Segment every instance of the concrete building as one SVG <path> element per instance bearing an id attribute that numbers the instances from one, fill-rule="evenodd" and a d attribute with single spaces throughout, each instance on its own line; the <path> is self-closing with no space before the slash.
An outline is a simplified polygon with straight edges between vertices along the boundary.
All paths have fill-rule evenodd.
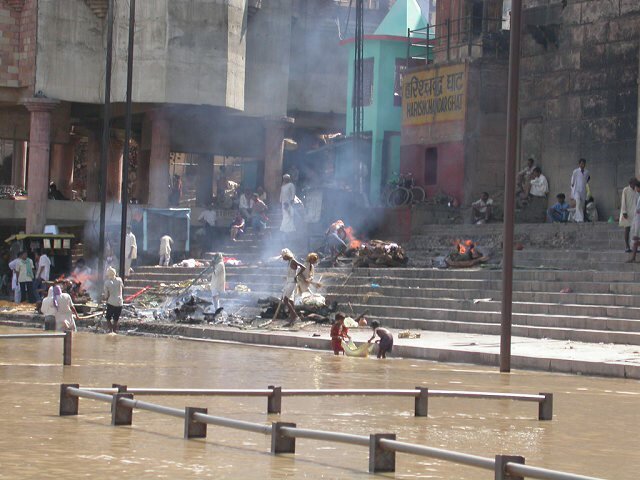
<path id="1" fill-rule="evenodd" d="M 190 192 L 199 206 L 209 202 L 223 174 L 250 186 L 263 185 L 272 200 L 278 197 L 283 166 L 283 139 L 300 131 L 334 132 L 344 125 L 345 105 L 346 62 L 340 55 L 339 38 L 350 7 L 332 0 L 197 0 L 150 0 L 137 3 L 133 100 L 133 138 L 129 182 L 130 195 L 146 206 L 167 207 L 170 180 L 173 173 L 188 174 Z M 99 198 L 99 157 L 101 137 L 101 105 L 104 95 L 104 70 L 107 0 L 0 0 L 0 131 L 3 181 L 27 190 L 26 200 L 0 200 L 0 227 L 40 232 L 45 224 L 76 225 L 98 220 L 96 202 Z M 113 120 L 111 124 L 107 187 L 108 200 L 117 206 L 121 196 L 121 184 L 128 19 L 128 3 L 115 1 L 114 56 L 112 83 Z M 86 202 L 79 204 L 46 199 L 51 180 L 67 198 L 73 190 Z M 372 2 L 367 8 L 367 20 L 378 25 L 390 2 Z"/>

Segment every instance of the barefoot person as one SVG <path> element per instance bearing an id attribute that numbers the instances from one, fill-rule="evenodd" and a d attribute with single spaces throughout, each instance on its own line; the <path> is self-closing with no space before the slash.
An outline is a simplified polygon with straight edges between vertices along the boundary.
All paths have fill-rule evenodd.
<path id="1" fill-rule="evenodd" d="M 621 203 L 619 221 L 619 226 L 624 228 L 624 237 L 627 253 L 631 253 L 630 233 L 633 220 L 635 216 L 635 208 L 637 203 L 638 197 L 635 186 L 638 181 L 634 176 L 629 180 L 629 184 L 623 189 L 621 197 Z"/>
<path id="2" fill-rule="evenodd" d="M 121 278 L 117 277 L 115 269 L 109 268 L 106 273 L 107 279 L 104 285 L 104 294 L 106 301 L 106 315 L 105 315 L 110 333 L 117 333 L 118 329 L 118 322 L 122 311 L 123 303 L 123 283 Z"/>
<path id="3" fill-rule="evenodd" d="M 319 259 L 318 255 L 315 253 L 309 253 L 307 257 L 307 261 L 305 263 L 305 270 L 300 273 L 298 277 L 298 293 L 302 295 L 303 294 L 310 291 L 310 286 L 320 287 L 322 285 L 314 281 L 315 267 Z"/>
<path id="4" fill-rule="evenodd" d="M 386 354 L 392 351 L 393 343 L 393 336 L 390 331 L 384 328 L 380 327 L 380 323 L 375 320 L 371 322 L 371 326 L 373 330 L 373 335 L 368 341 L 369 344 L 374 340 L 376 335 L 380 338 L 374 343 L 377 343 L 379 347 L 378 351 L 377 358 L 386 358 Z"/>
<path id="5" fill-rule="evenodd" d="M 78 315 L 70 295 L 66 293 L 62 293 L 60 286 L 57 285 L 53 287 L 53 305 L 55 309 L 55 326 L 57 331 L 71 331 L 75 332 L 77 330 L 74 318 L 78 318 Z"/>
<path id="6" fill-rule="evenodd" d="M 640 245 L 640 196 L 639 196 L 636 202 L 633 219 L 630 229 L 630 235 L 633 241 L 632 252 L 631 258 L 626 263 L 632 263 L 636 261 L 637 250 Z M 640 182 L 635 184 L 636 193 L 637 192 L 640 194 Z"/>
<path id="7" fill-rule="evenodd" d="M 283 304 L 288 308 L 290 320 L 289 324 L 293 324 L 295 321 L 300 319 L 296 312 L 294 303 L 295 293 L 298 283 L 297 279 L 300 274 L 306 270 L 306 267 L 300 263 L 294 258 L 293 253 L 288 249 L 286 248 L 281 251 L 281 259 L 287 262 L 287 274 L 283 290 L 282 299 Z"/>
<path id="8" fill-rule="evenodd" d="M 226 272 L 223 259 L 223 255 L 220 253 L 215 253 L 211 264 L 213 268 L 210 287 L 211 290 L 213 306 L 217 315 L 222 309 L 220 306 L 220 297 L 225 290 Z"/>
<path id="9" fill-rule="evenodd" d="M 339 355 L 341 351 L 344 355 L 344 350 L 342 346 L 342 340 L 346 338 L 347 339 L 352 340 L 348 333 L 348 328 L 344 326 L 345 315 L 341 312 L 335 313 L 335 320 L 333 324 L 330 332 L 331 340 L 331 344 L 334 354 L 335 355 Z"/>

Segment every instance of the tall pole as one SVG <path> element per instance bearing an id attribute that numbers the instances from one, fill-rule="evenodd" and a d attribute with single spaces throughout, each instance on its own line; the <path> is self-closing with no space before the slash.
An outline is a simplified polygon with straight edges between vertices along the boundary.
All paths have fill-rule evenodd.
<path id="1" fill-rule="evenodd" d="M 99 239 L 98 266 L 98 283 L 101 292 L 103 283 L 104 265 L 105 233 L 106 225 L 107 173 L 107 167 L 110 136 L 110 117 L 112 60 L 113 40 L 114 8 L 114 0 L 108 0 L 106 53 L 105 76 L 105 89 L 103 111 L 103 123 L 102 140 L 100 160 L 100 216 Z"/>
<path id="2" fill-rule="evenodd" d="M 502 290 L 500 358 L 500 372 L 510 372 L 511 366 L 512 297 L 513 291 L 513 256 L 515 209 L 515 183 L 518 140 L 518 104 L 519 82 L 521 18 L 522 6 L 522 0 L 513 0 L 511 12 L 510 48 L 509 65 L 508 92 L 507 135 L 505 165 L 504 222 L 503 245 L 503 267 Z"/>
<path id="3" fill-rule="evenodd" d="M 129 26 L 127 72 L 126 101 L 125 128 L 125 135 L 123 157 L 122 182 L 122 192 L 121 199 L 122 203 L 121 214 L 120 249 L 120 257 L 119 269 L 121 277 L 125 278 L 130 272 L 125 271 L 126 247 L 127 223 L 127 209 L 129 201 L 128 183 L 129 163 L 132 116 L 132 94 L 133 60 L 135 17 L 135 0 L 130 0 Z"/>
<path id="4" fill-rule="evenodd" d="M 356 0 L 356 10 L 354 42 L 354 66 L 353 105 L 353 138 L 354 142 L 353 146 L 355 163 L 360 181 L 359 190 L 364 194 L 364 181 L 362 173 L 362 150 L 361 141 L 363 128 L 364 106 L 364 81 L 363 76 L 364 72 L 363 63 L 363 34 L 364 12 L 363 0 Z"/>

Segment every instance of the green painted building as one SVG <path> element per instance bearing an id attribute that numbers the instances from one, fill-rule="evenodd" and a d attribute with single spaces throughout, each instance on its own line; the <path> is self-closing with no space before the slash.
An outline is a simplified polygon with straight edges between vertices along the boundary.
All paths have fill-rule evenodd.
<path id="1" fill-rule="evenodd" d="M 397 0 L 373 34 L 364 36 L 363 47 L 363 72 L 364 84 L 363 109 L 364 113 L 363 128 L 366 137 L 371 139 L 371 155 L 367 178 L 364 183 L 368 185 L 369 197 L 372 204 L 378 204 L 383 186 L 400 171 L 400 138 L 402 111 L 401 104 L 400 75 L 407 63 L 407 29 L 419 29 L 427 26 L 416 0 Z M 349 64 L 347 92 L 347 112 L 346 135 L 353 135 L 353 86 L 355 65 L 352 59 Z M 351 38 L 344 41 L 350 59 L 354 58 L 355 40 Z M 418 56 L 422 53 L 412 51 L 413 56 Z"/>

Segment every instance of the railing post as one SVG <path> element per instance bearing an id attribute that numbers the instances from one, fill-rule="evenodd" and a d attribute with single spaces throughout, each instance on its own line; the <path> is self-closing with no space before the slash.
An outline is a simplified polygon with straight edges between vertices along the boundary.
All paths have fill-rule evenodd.
<path id="1" fill-rule="evenodd" d="M 386 472 L 395 472 L 395 462 L 396 452 L 391 450 L 384 449 L 380 444 L 380 440 L 385 439 L 396 440 L 396 434 L 370 434 L 369 455 L 369 473 Z"/>
<path id="2" fill-rule="evenodd" d="M 539 393 L 545 397 L 543 401 L 539 403 L 539 414 L 538 419 L 542 421 L 549 420 L 553 419 L 553 393 Z"/>
<path id="3" fill-rule="evenodd" d="M 134 395 L 130 393 L 121 392 L 113 394 L 111 405 L 111 426 L 132 425 L 132 418 L 133 408 L 120 404 L 119 400 L 124 398 L 133 400 Z"/>
<path id="4" fill-rule="evenodd" d="M 113 383 L 111 388 L 115 388 L 119 391 L 116 393 L 126 393 L 127 391 L 127 387 L 128 386 L 124 385 Z"/>
<path id="5" fill-rule="evenodd" d="M 296 428 L 296 423 L 277 422 L 272 423 L 271 442 L 271 453 L 274 454 L 290 453 L 295 454 L 295 437 L 289 437 L 284 435 L 282 431 L 282 427 L 287 427 Z"/>
<path id="6" fill-rule="evenodd" d="M 414 413 L 416 417 L 428 417 L 428 388 L 424 387 L 416 386 L 416 390 L 420 393 L 415 397 L 415 409 Z"/>
<path id="7" fill-rule="evenodd" d="M 524 477 L 511 475 L 507 472 L 506 467 L 507 463 L 514 463 L 525 464 L 525 458 L 521 456 L 495 455 L 495 480 L 524 480 Z"/>
<path id="8" fill-rule="evenodd" d="M 207 424 L 199 422 L 192 417 L 196 413 L 208 414 L 208 408 L 192 407 L 185 407 L 184 439 L 199 438 L 206 438 L 207 434 Z"/>
<path id="9" fill-rule="evenodd" d="M 79 384 L 61 384 L 60 389 L 60 402 L 59 415 L 61 416 L 78 415 L 79 402 L 79 398 L 75 396 L 67 395 L 67 387 L 79 388 Z"/>
<path id="10" fill-rule="evenodd" d="M 268 397 L 267 414 L 281 414 L 282 391 L 281 393 L 282 387 L 276 387 L 271 385 L 267 387 L 272 391 Z"/>
<path id="11" fill-rule="evenodd" d="M 63 365 L 67 366 L 72 364 L 72 331 L 67 331 L 63 340 Z"/>

